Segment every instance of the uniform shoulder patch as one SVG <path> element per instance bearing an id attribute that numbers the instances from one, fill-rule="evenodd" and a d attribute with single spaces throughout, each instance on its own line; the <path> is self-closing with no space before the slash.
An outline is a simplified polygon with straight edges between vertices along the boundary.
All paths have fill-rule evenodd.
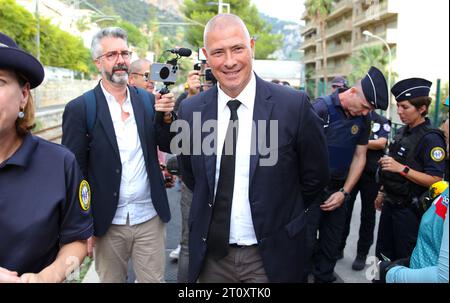
<path id="1" fill-rule="evenodd" d="M 438 162 L 440 162 L 444 160 L 445 158 L 445 152 L 443 148 L 441 147 L 435 147 L 431 150 L 430 155 L 433 161 Z"/>
<path id="2" fill-rule="evenodd" d="M 372 132 L 374 132 L 374 133 L 379 131 L 381 127 L 382 126 L 378 123 L 373 123 L 372 128 Z"/>
<path id="3" fill-rule="evenodd" d="M 351 131 L 352 134 L 355 135 L 359 132 L 359 129 L 358 124 L 357 126 L 356 124 L 352 126 Z"/>
<path id="4" fill-rule="evenodd" d="M 89 184 L 86 180 L 84 180 L 80 183 L 79 190 L 79 203 L 82 210 L 87 211 L 89 210 L 91 202 L 91 190 Z"/>
<path id="5" fill-rule="evenodd" d="M 386 122 L 383 126 L 383 128 L 386 132 L 390 132 L 391 130 L 391 128 L 389 124 L 387 123 Z"/>

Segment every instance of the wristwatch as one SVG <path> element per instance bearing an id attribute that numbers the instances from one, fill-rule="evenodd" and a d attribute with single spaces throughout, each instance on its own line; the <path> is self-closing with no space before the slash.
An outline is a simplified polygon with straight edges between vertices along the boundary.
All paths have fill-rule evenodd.
<path id="1" fill-rule="evenodd" d="M 339 192 L 342 192 L 344 195 L 344 201 L 348 201 L 350 198 L 350 194 L 348 192 L 347 193 L 343 187 L 339 189 Z"/>
<path id="2" fill-rule="evenodd" d="M 405 165 L 403 169 L 400 173 L 400 175 L 405 176 L 407 175 L 410 169 L 409 167 Z"/>

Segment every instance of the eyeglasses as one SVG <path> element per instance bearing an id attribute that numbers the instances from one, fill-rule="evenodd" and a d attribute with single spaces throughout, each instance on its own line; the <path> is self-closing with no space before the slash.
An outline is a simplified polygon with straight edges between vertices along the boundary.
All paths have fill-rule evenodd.
<path id="1" fill-rule="evenodd" d="M 142 76 L 144 81 L 148 82 L 149 80 L 150 82 L 150 72 L 144 72 L 143 74 L 134 72 L 130 74 L 132 74 Z"/>
<path id="2" fill-rule="evenodd" d="M 112 51 L 101 55 L 102 56 L 97 57 L 97 60 L 103 57 L 104 57 L 109 61 L 115 61 L 118 59 L 119 53 L 125 61 L 131 58 L 132 52 L 130 51 Z"/>

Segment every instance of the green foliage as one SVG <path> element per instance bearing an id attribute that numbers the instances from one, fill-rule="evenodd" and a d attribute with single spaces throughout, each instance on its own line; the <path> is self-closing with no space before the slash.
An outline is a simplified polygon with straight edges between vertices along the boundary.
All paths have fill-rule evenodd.
<path id="1" fill-rule="evenodd" d="M 307 11 L 308 16 L 313 20 L 318 23 L 324 21 L 330 13 L 333 7 L 333 0 L 308 0 L 305 2 L 305 6 Z"/>
<path id="2" fill-rule="evenodd" d="M 63 31 L 56 26 L 51 24 L 49 20 L 40 17 L 40 60 L 43 65 L 66 68 L 85 73 L 89 73 L 92 67 L 89 50 L 84 47 L 82 40 Z M 16 4 L 14 0 L 0 0 L 0 30 L 13 38 L 21 48 L 35 55 L 37 54 L 36 38 L 37 30 L 37 22 L 33 15 L 20 6 Z"/>
<path id="3" fill-rule="evenodd" d="M 348 78 L 350 85 L 361 79 L 367 72 L 372 65 L 380 69 L 387 78 L 388 72 L 389 56 L 383 45 L 377 45 L 375 46 L 361 48 L 358 52 L 354 53 L 350 59 L 350 63 L 352 66 L 352 70 Z M 390 88 L 394 84 L 397 74 L 391 71 L 391 82 L 389 86 Z"/>
<path id="4" fill-rule="evenodd" d="M 258 14 L 256 6 L 250 3 L 250 0 L 229 0 L 227 1 L 230 5 L 231 12 L 241 17 L 245 24 L 246 24 L 251 36 L 256 37 L 256 52 L 255 57 L 258 59 L 265 59 L 282 45 L 282 35 L 277 35 L 271 34 L 271 26 L 265 23 Z M 205 25 L 212 17 L 216 15 L 218 10 L 217 5 L 208 5 L 209 0 L 185 0 L 184 5 L 182 9 L 186 17 L 199 23 Z M 189 26 L 187 30 L 187 39 L 190 44 L 197 48 L 203 47 L 203 35 L 204 27 L 199 25 L 197 26 Z"/>

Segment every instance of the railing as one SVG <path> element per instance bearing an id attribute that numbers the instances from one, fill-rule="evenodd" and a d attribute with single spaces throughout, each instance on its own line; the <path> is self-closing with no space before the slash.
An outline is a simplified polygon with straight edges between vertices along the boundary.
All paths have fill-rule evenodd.
<path id="1" fill-rule="evenodd" d="M 345 54 L 347 53 L 351 53 L 352 49 L 351 50 L 351 45 L 350 43 L 346 43 L 338 46 L 334 46 L 330 47 L 327 48 L 327 57 L 334 56 L 341 53 Z"/>
<path id="2" fill-rule="evenodd" d="M 359 25 L 365 21 L 370 21 L 380 17 L 384 14 L 388 12 L 388 0 L 385 1 L 381 3 L 372 5 L 366 10 L 359 15 L 355 17 L 354 23 L 354 27 Z"/>
<path id="3" fill-rule="evenodd" d="M 328 18 L 331 18 L 338 14 L 345 9 L 352 9 L 354 0 L 342 0 L 336 4 L 335 5 L 331 13 L 330 13 Z"/>
<path id="4" fill-rule="evenodd" d="M 326 29 L 326 37 L 327 39 L 336 35 L 342 32 L 351 32 L 353 27 L 352 28 L 352 24 L 351 20 L 347 20 L 340 22 L 335 25 L 331 27 Z"/>
<path id="5" fill-rule="evenodd" d="M 60 124 L 56 125 L 42 129 L 32 132 L 34 136 L 35 135 L 52 142 L 56 143 L 60 143 L 60 141 L 62 137 L 62 125 Z"/>

